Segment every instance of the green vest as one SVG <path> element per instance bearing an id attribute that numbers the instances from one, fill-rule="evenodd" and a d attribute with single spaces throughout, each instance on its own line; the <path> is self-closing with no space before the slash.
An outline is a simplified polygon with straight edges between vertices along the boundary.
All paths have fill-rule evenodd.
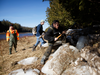
<path id="1" fill-rule="evenodd" d="M 16 31 L 14 31 L 14 35 L 13 33 L 12 35 L 9 29 L 10 36 L 10 40 L 8 41 L 15 43 L 17 43 L 17 38 Z"/>

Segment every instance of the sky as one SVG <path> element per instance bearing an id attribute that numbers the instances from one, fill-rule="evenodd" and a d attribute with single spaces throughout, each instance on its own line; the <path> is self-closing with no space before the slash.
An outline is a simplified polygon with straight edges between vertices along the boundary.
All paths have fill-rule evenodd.
<path id="1" fill-rule="evenodd" d="M 48 6 L 49 8 L 49 1 L 44 1 L 44 2 L 41 0 L 0 0 L 0 21 L 4 20 L 2 19 L 10 21 L 12 23 L 17 23 L 21 25 L 22 26 L 29 27 L 33 27 L 38 25 L 38 23 L 39 25 L 41 20 L 45 20 L 46 18 L 46 12 L 45 12 L 47 8 Z M 48 22 L 45 22 L 44 26 L 43 24 L 43 30 L 44 30 L 49 26 Z"/>

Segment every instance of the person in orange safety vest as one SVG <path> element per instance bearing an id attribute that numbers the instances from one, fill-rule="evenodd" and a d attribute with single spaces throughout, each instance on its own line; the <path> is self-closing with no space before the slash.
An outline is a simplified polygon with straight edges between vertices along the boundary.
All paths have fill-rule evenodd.
<path id="1" fill-rule="evenodd" d="M 16 53 L 17 51 L 16 52 L 17 44 L 17 40 L 19 40 L 19 34 L 17 30 L 15 29 L 14 28 L 12 23 L 9 27 L 9 29 L 6 34 L 6 41 L 10 42 L 9 43 L 9 55 L 12 54 L 12 47 L 14 44 L 14 49 Z"/>

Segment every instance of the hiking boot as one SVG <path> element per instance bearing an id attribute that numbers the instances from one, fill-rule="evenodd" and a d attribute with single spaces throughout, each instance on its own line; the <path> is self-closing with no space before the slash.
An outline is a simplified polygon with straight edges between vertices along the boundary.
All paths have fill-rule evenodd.
<path id="1" fill-rule="evenodd" d="M 41 60 L 41 64 L 44 65 L 46 58 L 46 56 L 43 56 Z"/>
<path id="2" fill-rule="evenodd" d="M 14 49 L 17 54 L 16 48 Z"/>
<path id="3" fill-rule="evenodd" d="M 12 48 L 9 48 L 9 55 L 13 54 L 12 53 Z"/>
<path id="4" fill-rule="evenodd" d="M 34 44 L 33 47 L 32 51 L 35 51 L 36 46 Z"/>
<path id="5" fill-rule="evenodd" d="M 39 48 L 42 49 L 42 45 L 40 45 Z"/>
<path id="6" fill-rule="evenodd" d="M 17 53 L 17 51 L 14 52 Z"/>
<path id="7" fill-rule="evenodd" d="M 9 53 L 10 56 L 12 53 Z"/>

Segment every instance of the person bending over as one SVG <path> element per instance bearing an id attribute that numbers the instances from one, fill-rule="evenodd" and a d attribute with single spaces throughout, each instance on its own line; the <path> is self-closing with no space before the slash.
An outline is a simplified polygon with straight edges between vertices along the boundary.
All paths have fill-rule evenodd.
<path id="1" fill-rule="evenodd" d="M 53 23 L 49 28 L 44 37 L 44 40 L 45 38 L 48 42 L 48 47 L 41 60 L 41 64 L 44 64 L 46 60 L 47 58 L 48 60 L 48 58 L 51 53 L 53 45 L 57 40 L 61 40 L 63 45 L 65 42 L 66 44 L 66 38 L 65 31 L 63 31 L 63 28 L 59 26 L 59 21 L 58 20 L 54 20 Z M 58 36 L 61 35 L 61 37 L 59 38 L 56 37 Z"/>

